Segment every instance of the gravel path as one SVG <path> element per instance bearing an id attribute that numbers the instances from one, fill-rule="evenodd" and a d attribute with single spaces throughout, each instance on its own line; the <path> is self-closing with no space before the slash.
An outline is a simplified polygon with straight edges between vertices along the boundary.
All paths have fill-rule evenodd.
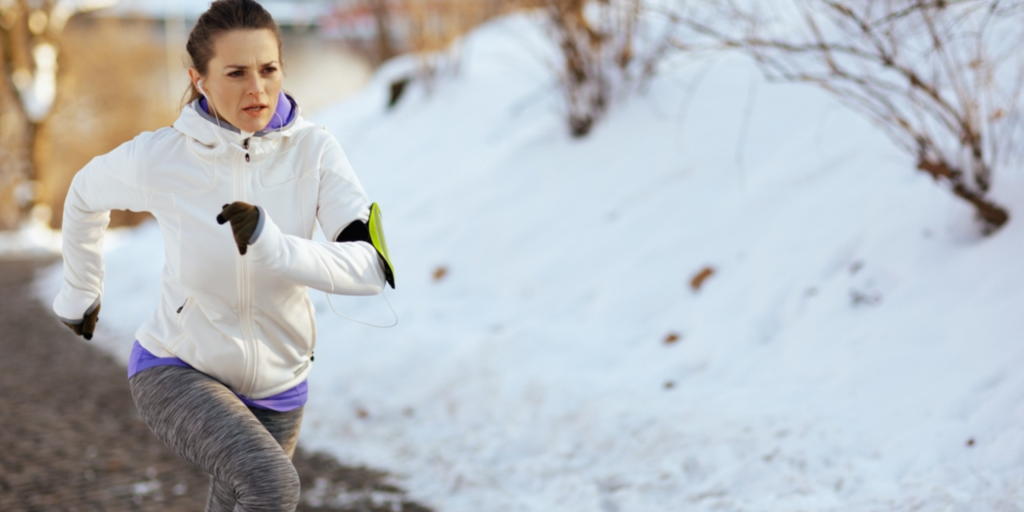
<path id="1" fill-rule="evenodd" d="M 173 454 L 157 440 L 139 418 L 130 395 L 123 366 L 75 336 L 35 299 L 30 290 L 35 270 L 50 261 L 0 260 L 0 511 L 200 511 L 204 508 L 208 477 Z M 431 512 L 428 508 L 409 501 L 401 490 L 387 483 L 385 473 L 364 468 L 343 467 L 326 455 L 307 453 L 300 447 L 294 460 L 304 487 L 301 510 L 364 512 Z"/>

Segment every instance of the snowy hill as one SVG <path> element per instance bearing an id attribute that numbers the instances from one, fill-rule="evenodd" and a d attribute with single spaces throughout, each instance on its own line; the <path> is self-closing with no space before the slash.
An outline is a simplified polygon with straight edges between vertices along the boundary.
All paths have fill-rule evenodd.
<path id="1" fill-rule="evenodd" d="M 443 77 L 430 94 L 416 83 L 393 111 L 385 111 L 387 85 L 415 64 L 401 59 L 387 65 L 361 95 L 313 116 L 338 136 L 370 196 L 382 205 L 399 288 L 387 294 L 401 321 L 395 329 L 378 330 L 335 317 L 323 294 L 313 292 L 320 332 L 301 442 L 352 462 L 380 467 L 398 474 L 413 496 L 444 512 L 758 510 L 1019 510 L 1024 507 L 1024 315 L 1024 223 L 1017 217 L 994 237 L 980 238 L 969 208 L 931 182 L 867 123 L 813 88 L 765 84 L 750 63 L 740 59 L 667 67 L 645 95 L 620 102 L 585 141 L 569 138 L 545 62 L 549 50 L 535 23 L 517 16 L 493 22 L 467 38 L 458 74 Z M 117 235 L 108 246 L 108 276 L 99 344 L 125 360 L 134 329 L 155 305 L 162 248 L 154 225 Z M 332 298 L 338 312 L 379 324 L 392 319 L 383 299 Z M 997 174 L 995 198 L 1021 216 L 1024 180 L 1017 171 Z M 59 267 L 41 282 L 45 301 L 54 293 Z M 690 279 L 707 266 L 714 271 L 695 292 Z"/>

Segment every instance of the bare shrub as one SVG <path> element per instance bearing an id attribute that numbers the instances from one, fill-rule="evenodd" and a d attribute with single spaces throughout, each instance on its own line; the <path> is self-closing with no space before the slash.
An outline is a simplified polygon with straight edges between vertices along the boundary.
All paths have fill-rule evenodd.
<path id="1" fill-rule="evenodd" d="M 665 55 L 672 39 L 671 25 L 659 33 L 647 17 L 648 13 L 643 0 L 540 0 L 541 7 L 546 13 L 552 38 L 559 48 L 563 60 L 560 79 L 570 131 L 574 137 L 585 137 L 598 120 L 603 117 L 614 97 L 620 93 L 628 93 L 654 74 L 658 61 Z"/>
<path id="2" fill-rule="evenodd" d="M 520 1 L 498 0 L 361 0 L 366 11 L 372 13 L 374 29 L 374 47 L 371 52 L 378 64 L 400 53 L 411 53 L 417 56 L 419 66 L 417 80 L 431 86 L 439 72 L 448 69 L 455 69 L 458 59 L 458 40 L 475 27 L 494 17 L 522 7 Z"/>
<path id="3" fill-rule="evenodd" d="M 508 12 L 515 7 L 515 2 L 505 2 L 498 0 L 401 0 L 399 6 L 405 14 L 405 37 L 410 50 L 417 53 L 435 53 L 447 50 L 461 37 L 480 24 L 498 15 Z"/>
<path id="4" fill-rule="evenodd" d="M 431 88 L 438 74 L 448 71 L 457 71 L 460 54 L 459 40 L 474 28 L 498 15 L 508 12 L 516 7 L 515 2 L 496 0 L 400 0 L 400 7 L 405 15 L 405 25 L 402 29 L 410 52 L 415 54 L 419 63 L 419 80 Z"/>
<path id="5" fill-rule="evenodd" d="M 587 19 L 584 12 L 586 0 L 551 0 L 546 6 L 553 36 L 561 51 L 564 62 L 564 73 L 562 77 L 562 84 L 566 102 L 568 120 L 572 136 L 583 137 L 589 133 L 595 121 L 605 113 L 611 92 L 611 78 L 608 74 L 609 60 L 607 56 L 609 44 L 607 31 L 595 29 Z"/>
<path id="6" fill-rule="evenodd" d="M 739 0 L 706 0 L 699 14 L 673 15 L 673 19 L 710 45 L 744 51 L 753 57 L 770 80 L 812 83 L 873 120 L 897 145 L 916 159 L 916 166 L 973 206 L 987 234 L 1007 223 L 1009 212 L 988 197 L 992 184 L 993 170 L 1021 157 L 1022 128 L 1020 103 L 1024 77 L 1024 55 L 1019 51 L 1024 40 L 1024 8 L 1021 3 L 995 0 L 861 0 L 853 3 L 834 0 L 789 0 L 772 4 Z M 692 50 L 693 41 L 684 46 Z"/>
<path id="7" fill-rule="evenodd" d="M 556 71 L 571 133 L 577 137 L 586 136 L 617 94 L 626 93 L 653 76 L 657 63 L 672 47 L 672 26 L 666 23 L 656 36 L 644 19 L 646 12 L 644 0 L 364 0 L 366 9 L 373 10 L 377 30 L 378 54 L 414 52 L 420 64 L 414 77 L 400 77 L 392 85 L 392 106 L 412 79 L 430 88 L 441 73 L 458 71 L 460 38 L 480 24 L 497 16 L 517 11 L 538 10 L 544 14 L 549 32 L 561 55 Z"/>

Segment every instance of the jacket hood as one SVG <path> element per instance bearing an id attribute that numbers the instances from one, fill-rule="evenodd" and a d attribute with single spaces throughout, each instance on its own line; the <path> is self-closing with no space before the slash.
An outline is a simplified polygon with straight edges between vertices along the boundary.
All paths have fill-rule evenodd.
<path id="1" fill-rule="evenodd" d="M 283 138 L 294 136 L 303 123 L 300 108 L 292 97 L 286 96 L 293 106 L 294 114 L 286 125 L 274 130 L 254 132 L 244 132 L 224 121 L 218 119 L 204 111 L 200 104 L 200 100 L 196 100 L 186 105 L 172 127 L 202 146 L 193 148 L 202 156 L 214 156 L 232 148 L 244 152 L 242 144 L 245 139 L 251 139 L 251 152 L 258 157 L 271 152 Z"/>

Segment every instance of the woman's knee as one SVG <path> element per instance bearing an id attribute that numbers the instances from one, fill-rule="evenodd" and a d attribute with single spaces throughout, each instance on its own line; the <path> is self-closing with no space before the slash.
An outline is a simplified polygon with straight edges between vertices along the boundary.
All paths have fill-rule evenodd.
<path id="1" fill-rule="evenodd" d="M 272 461 L 262 461 L 246 464 L 246 468 L 235 476 L 235 490 L 239 505 L 246 511 L 294 511 L 298 505 L 300 496 L 300 482 L 298 474 L 290 460 L 282 452 Z"/>

